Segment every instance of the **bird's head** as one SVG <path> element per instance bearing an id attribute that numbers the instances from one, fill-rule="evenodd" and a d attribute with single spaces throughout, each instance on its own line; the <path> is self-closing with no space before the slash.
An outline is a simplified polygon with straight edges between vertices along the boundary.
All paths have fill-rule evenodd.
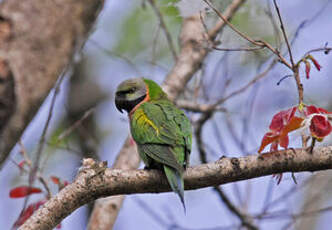
<path id="1" fill-rule="evenodd" d="M 129 79 L 124 81 L 118 86 L 116 91 L 115 100 L 116 107 L 122 114 L 122 110 L 126 110 L 129 114 L 131 112 L 134 107 L 146 99 L 148 92 L 147 87 L 143 79 L 144 78 L 132 78 L 134 79 Z"/>

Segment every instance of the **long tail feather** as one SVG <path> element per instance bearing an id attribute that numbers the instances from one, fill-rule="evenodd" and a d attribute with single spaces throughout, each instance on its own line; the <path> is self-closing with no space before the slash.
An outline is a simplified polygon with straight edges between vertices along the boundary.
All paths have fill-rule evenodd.
<path id="1" fill-rule="evenodd" d="M 164 171 L 168 181 L 172 189 L 179 197 L 184 208 L 185 213 L 186 211 L 186 209 L 184 199 L 184 184 L 183 179 L 181 174 L 174 169 L 165 165 L 164 166 Z"/>

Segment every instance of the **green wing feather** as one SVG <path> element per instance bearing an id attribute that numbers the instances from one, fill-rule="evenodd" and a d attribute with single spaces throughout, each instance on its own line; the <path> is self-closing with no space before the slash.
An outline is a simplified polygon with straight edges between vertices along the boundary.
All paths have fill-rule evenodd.
<path id="1" fill-rule="evenodd" d="M 183 172 L 189 163 L 189 155 L 191 151 L 192 134 L 190 122 L 183 112 L 175 107 L 169 100 L 161 100 L 160 101 L 148 102 L 142 103 L 133 114 L 131 117 L 131 132 L 134 139 L 137 144 L 139 153 L 145 164 L 149 167 L 157 163 L 163 166 L 165 174 L 172 189 L 172 190 L 178 194 L 184 206 L 183 192 L 184 188 L 183 183 Z"/>

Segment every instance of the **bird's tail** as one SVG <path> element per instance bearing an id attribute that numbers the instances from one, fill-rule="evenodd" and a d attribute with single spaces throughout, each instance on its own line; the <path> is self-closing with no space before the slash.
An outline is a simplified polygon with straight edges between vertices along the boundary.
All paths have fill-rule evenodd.
<path id="1" fill-rule="evenodd" d="M 172 189 L 179 197 L 184 208 L 185 213 L 186 211 L 186 209 L 184 199 L 184 183 L 182 173 L 180 173 L 176 170 L 166 165 L 164 165 L 164 171 L 168 181 Z"/>

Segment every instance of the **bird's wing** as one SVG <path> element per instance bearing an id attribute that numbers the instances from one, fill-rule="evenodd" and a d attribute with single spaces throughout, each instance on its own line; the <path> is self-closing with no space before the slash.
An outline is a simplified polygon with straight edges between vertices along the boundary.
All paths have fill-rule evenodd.
<path id="1" fill-rule="evenodd" d="M 190 122 L 183 112 L 175 107 L 170 101 L 161 101 L 159 102 L 145 102 L 136 110 L 132 116 L 131 123 L 131 132 L 134 139 L 140 147 L 139 148 L 146 154 L 157 162 L 168 165 L 180 171 L 180 168 L 183 168 L 188 160 L 188 155 L 191 150 L 191 127 Z"/>

